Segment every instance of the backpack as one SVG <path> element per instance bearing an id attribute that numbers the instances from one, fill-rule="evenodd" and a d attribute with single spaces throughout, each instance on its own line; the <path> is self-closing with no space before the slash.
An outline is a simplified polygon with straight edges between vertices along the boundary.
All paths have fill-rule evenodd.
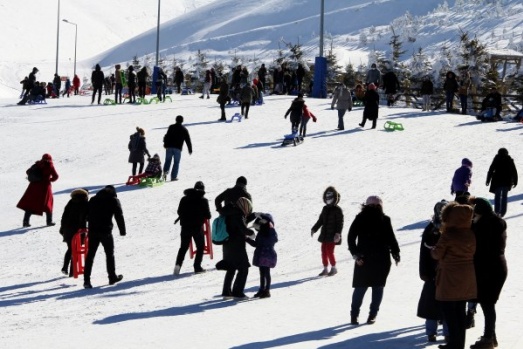
<path id="1" fill-rule="evenodd" d="M 26 172 L 28 181 L 31 182 L 39 182 L 43 180 L 43 175 L 42 170 L 35 162 Z"/>
<path id="2" fill-rule="evenodd" d="M 229 238 L 229 235 L 227 231 L 225 219 L 225 216 L 221 215 L 216 218 L 213 220 L 211 232 L 212 231 L 211 239 L 212 237 L 212 242 L 217 245 L 221 245 L 227 242 Z"/>

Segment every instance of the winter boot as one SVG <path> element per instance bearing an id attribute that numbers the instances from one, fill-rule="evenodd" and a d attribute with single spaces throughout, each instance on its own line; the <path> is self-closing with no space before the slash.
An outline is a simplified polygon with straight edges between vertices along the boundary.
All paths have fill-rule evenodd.
<path id="1" fill-rule="evenodd" d="M 467 312 L 466 319 L 465 328 L 468 329 L 475 327 L 475 321 L 474 317 L 475 315 L 475 311 L 473 310 L 468 310 Z"/>
<path id="2" fill-rule="evenodd" d="M 270 292 L 267 288 L 266 291 L 265 289 L 259 297 L 260 299 L 263 298 L 270 298 L 271 296 Z"/>
<path id="3" fill-rule="evenodd" d="M 328 276 L 333 276 L 337 274 L 337 270 L 335 266 L 332 266 L 330 272 L 329 271 Z"/>
<path id="4" fill-rule="evenodd" d="M 493 349 L 495 348 L 493 339 L 482 336 L 482 337 L 472 345 L 469 347 L 472 349 Z"/>
<path id="5" fill-rule="evenodd" d="M 122 280 L 123 279 L 123 275 L 118 275 L 114 278 L 110 278 L 109 281 L 109 285 L 113 285 Z"/>
<path id="6" fill-rule="evenodd" d="M 254 294 L 253 298 L 260 298 L 262 294 L 263 294 L 265 290 L 260 288 L 256 294 Z"/>
<path id="7" fill-rule="evenodd" d="M 353 325 L 359 325 L 358 316 L 355 316 L 351 315 L 351 320 L 350 324 Z"/>
<path id="8" fill-rule="evenodd" d="M 369 316 L 367 320 L 367 324 L 374 324 L 376 321 L 376 314 L 369 314 Z"/>
<path id="9" fill-rule="evenodd" d="M 437 339 L 436 335 L 428 335 L 428 337 L 427 341 L 430 342 L 436 342 L 437 340 Z"/>
<path id="10" fill-rule="evenodd" d="M 181 266 L 182 265 L 175 265 L 174 271 L 173 274 L 174 275 L 176 276 L 180 274 Z"/>
<path id="11" fill-rule="evenodd" d="M 324 267 L 323 271 L 318 275 L 321 276 L 327 276 L 329 274 L 328 269 L 327 267 Z"/>

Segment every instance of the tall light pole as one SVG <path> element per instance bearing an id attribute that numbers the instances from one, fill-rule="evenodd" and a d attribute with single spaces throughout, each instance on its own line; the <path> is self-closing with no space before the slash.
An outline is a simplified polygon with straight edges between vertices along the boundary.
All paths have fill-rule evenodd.
<path id="1" fill-rule="evenodd" d="M 321 0 L 320 28 L 319 49 L 320 49 L 319 56 L 315 58 L 314 75 L 312 96 L 316 98 L 327 98 L 327 87 L 326 83 L 327 69 L 327 61 L 325 57 L 323 57 L 324 16 L 324 0 Z"/>
<path id="2" fill-rule="evenodd" d="M 55 74 L 58 74 L 58 68 L 59 50 L 59 38 L 60 20 L 60 0 L 58 0 L 58 4 L 57 23 L 57 31 L 56 50 L 56 59 Z"/>
<path id="3" fill-rule="evenodd" d="M 74 70 L 73 77 L 76 76 L 76 62 L 77 44 L 77 24 L 69 21 L 67 19 L 63 19 L 63 22 L 65 22 L 75 26 L 75 42 L 74 59 Z"/>
<path id="4" fill-rule="evenodd" d="M 151 88 L 151 92 L 153 93 L 157 93 L 156 88 L 156 81 L 158 80 L 159 66 L 158 68 L 159 60 L 159 48 L 160 28 L 160 24 L 161 0 L 158 0 L 158 6 L 157 27 L 156 48 L 156 62 L 153 71 L 153 80 Z"/>

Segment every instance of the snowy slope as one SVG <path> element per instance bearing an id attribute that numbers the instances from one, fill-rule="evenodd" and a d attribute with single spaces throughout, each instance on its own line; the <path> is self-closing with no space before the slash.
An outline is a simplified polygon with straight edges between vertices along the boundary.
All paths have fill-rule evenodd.
<path id="1" fill-rule="evenodd" d="M 381 108 L 377 130 L 360 129 L 361 108 L 356 108 L 346 116 L 346 131 L 334 132 L 338 114 L 330 109 L 330 100 L 306 100 L 319 122 L 309 124 L 308 138 L 298 147 L 280 147 L 282 136 L 290 130 L 290 122 L 282 117 L 293 99 L 287 96 L 267 97 L 265 106 L 251 108 L 250 118 L 239 123 L 218 123 L 219 109 L 214 99 L 201 100 L 194 96 L 173 96 L 173 103 L 142 106 L 90 106 L 88 97 L 53 100 L 47 105 L 18 107 L 8 100 L 1 100 L 4 157 L 0 165 L 0 240 L 5 248 L 0 255 L 0 324 L 0 348 L 216 348 L 343 348 L 370 349 L 438 348 L 425 342 L 423 320 L 414 316 L 422 284 L 418 276 L 419 235 L 430 218 L 435 201 L 450 199 L 450 178 L 464 156 L 474 161 L 472 193 L 492 199 L 484 183 L 488 167 L 499 146 L 508 148 L 521 172 L 520 146 L 523 126 L 512 122 L 480 123 L 472 117 L 435 112 L 425 113 L 404 107 Z M 202 179 L 210 202 L 241 175 L 246 175 L 255 210 L 273 213 L 280 241 L 276 246 L 280 261 L 273 271 L 273 298 L 248 302 L 223 301 L 219 296 L 224 274 L 212 269 L 222 254 L 216 247 L 214 261 L 205 256 L 203 266 L 211 271 L 194 277 L 188 256 L 178 279 L 171 276 L 179 240 L 179 226 L 172 226 L 183 190 Z M 116 186 L 128 227 L 127 237 L 115 236 L 117 272 L 124 274 L 123 282 L 107 287 L 103 249 L 99 249 L 91 279 L 96 289 L 85 291 L 81 281 L 61 276 L 60 269 L 65 248 L 57 227 L 43 227 L 44 217 L 32 217 L 30 229 L 21 229 L 22 212 L 14 207 L 27 186 L 23 171 L 44 152 L 52 153 L 60 179 L 52 185 L 55 196 L 55 219 L 58 223 L 73 188 L 88 187 L 92 194 L 108 183 Z M 353 262 L 347 250 L 346 233 L 366 196 L 378 193 L 383 199 L 385 212 L 390 216 L 401 248 L 402 263 L 391 271 L 376 325 L 348 326 Z M 149 190 L 124 186 L 131 167 L 127 162 L 127 139 L 137 125 L 145 129 L 149 151 L 164 156 L 161 139 L 177 114 L 183 115 L 195 146 L 192 156 L 183 151 L 179 180 Z M 517 270 L 523 262 L 523 240 L 517 237 L 523 226 L 523 194 L 519 186 L 509 193 L 507 256 L 510 272 L 499 302 L 497 335 L 501 348 L 520 349 L 523 343 L 520 327 L 523 284 Z M 331 278 L 316 278 L 321 268 L 320 245 L 309 233 L 322 208 L 321 194 L 329 184 L 339 189 L 345 217 L 343 244 L 336 248 L 339 274 Z M 479 311 L 475 328 L 467 331 L 467 347 L 482 334 L 483 316 Z M 258 287 L 258 271 L 251 267 L 246 290 L 251 297 Z M 405 131 L 385 132 L 382 124 L 388 120 L 403 123 Z M 361 309 L 364 318 L 370 299 L 368 294 Z M 227 109 L 228 117 L 239 109 Z"/>

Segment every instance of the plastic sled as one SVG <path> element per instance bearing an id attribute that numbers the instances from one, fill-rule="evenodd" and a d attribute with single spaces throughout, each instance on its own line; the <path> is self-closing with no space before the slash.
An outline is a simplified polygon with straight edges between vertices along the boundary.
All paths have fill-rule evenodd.
<path id="1" fill-rule="evenodd" d="M 164 184 L 164 182 L 160 176 L 160 178 L 154 177 L 145 177 L 140 179 L 139 186 L 144 187 L 154 187 L 159 186 Z"/>
<path id="2" fill-rule="evenodd" d="M 116 105 L 115 101 L 112 99 L 106 98 L 103 103 L 105 105 Z"/>
<path id="3" fill-rule="evenodd" d="M 297 146 L 297 145 L 302 143 L 304 139 L 303 138 L 302 136 L 299 136 L 297 132 L 295 132 L 284 136 L 284 139 L 281 145 L 282 146 L 291 145 Z"/>
<path id="4" fill-rule="evenodd" d="M 241 122 L 243 117 L 240 113 L 235 113 L 231 118 L 229 122 L 233 122 L 236 119 L 238 119 L 239 122 Z"/>
<path id="5" fill-rule="evenodd" d="M 399 131 L 403 131 L 404 129 L 403 125 L 400 123 L 398 123 L 390 121 L 386 121 L 384 125 L 385 130 L 388 131 L 394 131 L 398 130 Z"/>
<path id="6" fill-rule="evenodd" d="M 169 96 L 165 96 L 163 100 L 160 102 L 163 102 L 161 103 L 166 102 L 167 98 L 170 102 L 172 102 L 172 98 Z"/>

